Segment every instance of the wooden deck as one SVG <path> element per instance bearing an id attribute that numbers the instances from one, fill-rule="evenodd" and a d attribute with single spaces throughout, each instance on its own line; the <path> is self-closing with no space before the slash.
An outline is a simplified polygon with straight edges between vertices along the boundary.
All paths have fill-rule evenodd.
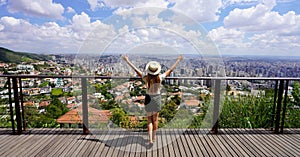
<path id="1" fill-rule="evenodd" d="M 300 129 L 286 129 L 284 134 L 274 134 L 270 131 L 262 129 L 249 130 L 243 129 L 220 129 L 219 134 L 215 135 L 210 134 L 203 130 L 164 130 L 160 129 L 157 133 L 157 141 L 152 145 L 147 144 L 148 139 L 147 132 L 143 131 L 117 130 L 105 130 L 91 131 L 92 133 L 88 135 L 83 135 L 82 130 L 76 129 L 32 129 L 21 135 L 12 135 L 10 129 L 0 129 L 0 156 L 31 156 L 81 156 L 90 156 L 113 157 L 117 156 L 132 157 L 148 157 L 173 156 L 177 157 L 182 156 L 260 156 L 300 156 Z"/>

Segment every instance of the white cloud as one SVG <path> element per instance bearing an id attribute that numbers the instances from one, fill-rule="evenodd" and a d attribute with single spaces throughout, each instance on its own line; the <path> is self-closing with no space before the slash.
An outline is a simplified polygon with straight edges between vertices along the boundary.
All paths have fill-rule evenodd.
<path id="1" fill-rule="evenodd" d="M 199 22 L 212 21 L 217 21 L 219 17 L 219 10 L 222 6 L 222 1 L 220 0 L 192 0 L 188 1 L 184 0 L 170 0 L 170 2 L 174 3 L 174 7 L 171 8 L 173 8 L 180 11 L 190 17 L 195 19 L 195 20 Z"/>
<path id="2" fill-rule="evenodd" d="M 67 7 L 66 12 L 69 13 L 76 13 L 76 11 L 71 7 Z"/>
<path id="3" fill-rule="evenodd" d="M 300 45 L 299 40 L 300 42 L 300 36 L 285 36 L 285 37 L 277 35 L 277 34 L 271 31 L 261 34 L 256 34 L 249 38 L 249 39 L 251 42 L 251 47 L 259 50 L 263 53 L 271 55 L 298 55 L 299 57 L 299 51 Z"/>
<path id="4" fill-rule="evenodd" d="M 273 29 L 284 26 L 287 22 L 289 23 L 290 21 L 287 21 L 291 18 L 286 18 L 282 16 L 278 14 L 280 13 L 271 11 L 276 4 L 276 0 L 267 0 L 263 3 L 261 3 L 257 5 L 246 9 L 242 9 L 236 8 L 230 12 L 228 16 L 224 18 L 224 26 L 230 28 L 237 28 L 242 29 L 248 31 L 257 31 Z M 287 14 L 288 16 L 291 14 Z"/>
<path id="5" fill-rule="evenodd" d="M 197 28 L 195 21 L 177 12 L 169 13 L 171 12 L 166 13 L 164 8 L 140 8 L 120 12 L 114 16 L 118 16 L 121 21 L 118 22 L 127 24 L 123 26 L 120 26 L 118 31 L 119 35 L 110 47 L 110 51 L 117 52 L 123 52 L 130 49 L 146 44 L 155 45 L 161 45 L 168 46 L 175 49 L 179 52 L 191 53 L 196 51 L 195 47 L 202 49 L 202 53 L 207 52 L 208 47 L 212 50 L 214 45 L 205 41 L 200 41 L 203 39 L 205 40 L 205 36 L 204 30 L 201 30 L 202 27 Z M 179 15 L 182 17 L 185 17 L 185 19 L 181 18 L 175 20 L 173 19 Z M 166 17 L 159 13 L 171 15 Z M 192 29 L 188 26 L 193 26 Z"/>
<path id="6" fill-rule="evenodd" d="M 7 0 L 0 0 L 0 6 L 2 6 L 6 4 L 7 4 Z"/>
<path id="7" fill-rule="evenodd" d="M 262 0 L 222 0 L 223 6 L 223 8 L 233 5 L 253 5 L 257 4 Z"/>
<path id="8" fill-rule="evenodd" d="M 7 16 L 1 17 L 0 22 L 0 43 L 7 47 L 15 50 L 35 52 L 62 53 L 71 53 L 77 52 L 80 47 L 85 42 L 85 40 L 95 28 L 102 31 L 98 33 L 94 33 L 95 37 L 97 35 L 99 36 L 94 40 L 105 38 L 105 36 L 114 36 L 113 27 L 109 25 L 104 24 L 99 21 L 91 22 L 89 17 L 86 13 L 82 13 L 79 15 L 74 15 L 71 25 L 61 26 L 54 22 L 49 22 L 42 25 L 31 24 L 31 23 L 25 20 Z"/>
<path id="9" fill-rule="evenodd" d="M 90 8 L 93 12 L 94 11 L 98 8 L 104 7 L 104 3 L 100 0 L 88 0 L 89 6 L 90 4 Z"/>
<path id="10" fill-rule="evenodd" d="M 51 0 L 10 0 L 8 3 L 8 11 L 12 13 L 19 12 L 24 13 L 24 14 L 29 16 L 44 17 L 59 19 L 63 19 L 62 14 L 64 11 L 64 7 L 60 4 L 51 2 L 53 1 Z"/>
<path id="11" fill-rule="evenodd" d="M 273 52 L 277 51 L 280 56 L 280 52 L 289 52 L 296 49 L 300 49 L 299 39 L 300 41 L 300 15 L 297 15 L 294 11 L 290 11 L 282 15 L 277 12 L 273 11 L 273 9 L 276 5 L 276 0 L 265 0 L 255 6 L 249 7 L 251 8 L 241 9 L 237 8 L 231 11 L 228 16 L 224 18 L 224 27 L 219 28 L 210 32 L 211 36 L 216 38 L 215 41 L 221 45 L 225 47 L 229 48 L 230 42 L 238 48 L 245 48 L 245 44 L 248 49 L 254 49 L 258 52 Z M 222 32 L 231 32 L 231 30 L 239 31 L 244 33 L 245 38 L 240 40 L 240 42 L 236 41 L 233 43 L 231 38 L 222 37 Z"/>
<path id="12" fill-rule="evenodd" d="M 222 6 L 222 1 L 220 0 L 193 0 L 189 1 L 183 0 L 168 0 L 170 1 L 162 0 L 150 0 L 130 1 L 108 0 L 104 0 L 103 3 L 104 3 L 106 7 L 114 8 L 118 8 L 117 9 L 114 13 L 119 14 L 130 9 L 139 8 L 149 8 L 153 7 L 164 8 L 170 8 L 178 11 L 184 14 L 189 17 L 190 17 L 199 22 L 210 21 L 217 21 L 219 17 L 219 10 Z"/>
<path id="13" fill-rule="evenodd" d="M 219 27 L 219 28 L 211 30 L 208 34 L 208 37 L 212 39 L 218 46 L 223 47 L 237 47 L 242 48 L 240 47 L 245 47 L 246 45 L 243 41 L 245 37 L 245 32 L 239 31 L 235 29 L 226 29 L 223 27 Z"/>
<path id="14" fill-rule="evenodd" d="M 145 0 L 133 1 L 129 1 L 111 0 L 104 0 L 103 2 L 107 7 L 116 8 L 131 8 L 148 7 L 154 7 L 167 8 L 169 2 L 168 2 L 164 0 Z"/>

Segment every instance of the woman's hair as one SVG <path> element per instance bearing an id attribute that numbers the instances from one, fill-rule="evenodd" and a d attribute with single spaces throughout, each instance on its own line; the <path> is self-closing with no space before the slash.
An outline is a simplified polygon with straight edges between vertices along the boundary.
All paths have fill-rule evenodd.
<path id="1" fill-rule="evenodd" d="M 148 90 L 151 93 L 157 93 L 157 92 L 160 88 L 161 84 L 161 80 L 158 73 L 158 75 L 154 75 L 148 74 L 142 78 L 146 81 Z"/>

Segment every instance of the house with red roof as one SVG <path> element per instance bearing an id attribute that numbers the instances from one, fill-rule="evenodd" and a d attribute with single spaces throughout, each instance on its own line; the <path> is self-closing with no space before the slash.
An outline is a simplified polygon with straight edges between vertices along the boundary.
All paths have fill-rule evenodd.
<path id="1" fill-rule="evenodd" d="M 61 127 L 65 124 L 69 124 L 70 127 L 71 125 L 72 124 L 76 124 L 80 126 L 82 126 L 83 122 L 82 107 L 82 105 L 78 106 L 80 107 L 71 110 L 58 118 L 57 121 L 61 126 Z M 88 118 L 89 124 L 94 124 L 105 123 L 105 124 L 109 122 L 109 120 L 112 115 L 110 111 L 111 110 L 99 110 L 92 107 L 88 106 Z"/>

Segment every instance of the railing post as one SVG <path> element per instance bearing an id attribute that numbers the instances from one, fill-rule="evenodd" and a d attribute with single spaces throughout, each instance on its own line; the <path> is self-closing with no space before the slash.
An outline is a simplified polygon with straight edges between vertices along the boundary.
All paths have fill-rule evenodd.
<path id="1" fill-rule="evenodd" d="M 81 79 L 82 93 L 82 106 L 83 122 L 83 134 L 89 134 L 88 113 L 87 92 L 87 79 L 82 77 Z"/>
<path id="2" fill-rule="evenodd" d="M 280 133 L 283 133 L 284 125 L 286 110 L 287 104 L 287 100 L 288 88 L 289 80 L 286 80 L 285 90 L 284 99 L 283 109 L 281 123 L 281 129 Z"/>
<path id="3" fill-rule="evenodd" d="M 219 113 L 220 97 L 220 92 L 221 80 L 217 79 L 218 80 L 214 80 L 215 87 L 214 90 L 214 102 L 213 117 L 213 125 L 212 132 L 215 134 L 219 133 L 218 132 L 218 121 Z"/>
<path id="4" fill-rule="evenodd" d="M 11 78 L 9 77 L 7 77 L 8 85 L 9 102 L 9 107 L 11 120 L 12 130 L 14 135 L 16 133 L 15 128 L 14 116 L 12 103 L 12 99 L 11 94 L 12 96 L 11 87 Z"/>
<path id="5" fill-rule="evenodd" d="M 279 133 L 280 121 L 281 106 L 282 102 L 283 91 L 284 89 L 283 90 L 284 86 L 284 80 L 280 80 L 278 95 L 277 106 L 276 116 L 275 123 L 275 133 L 277 134 Z"/>
<path id="6" fill-rule="evenodd" d="M 271 123 L 270 127 L 271 125 L 271 130 L 273 130 L 274 124 L 275 115 L 276 109 L 276 104 L 277 98 L 278 94 L 277 96 L 278 88 L 278 80 L 276 80 L 275 85 L 274 97 L 273 104 L 272 112 L 271 119 Z"/>
<path id="7" fill-rule="evenodd" d="M 19 78 L 19 82 L 20 92 L 21 108 L 22 112 L 22 118 L 23 126 L 23 130 L 26 131 L 26 122 L 24 112 L 25 112 L 23 103 L 23 99 L 22 86 L 22 82 L 21 78 Z"/>
<path id="8" fill-rule="evenodd" d="M 17 134 L 21 134 L 22 132 L 22 126 L 21 115 L 20 111 L 19 96 L 18 89 L 17 78 L 15 77 L 12 78 L 13 84 L 14 95 L 15 109 L 16 114 L 17 130 Z"/>

